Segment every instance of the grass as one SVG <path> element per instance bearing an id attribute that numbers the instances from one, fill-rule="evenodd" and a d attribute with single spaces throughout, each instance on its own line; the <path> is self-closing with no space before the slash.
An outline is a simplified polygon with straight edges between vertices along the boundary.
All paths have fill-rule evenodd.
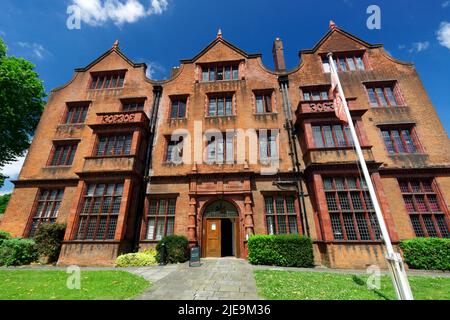
<path id="1" fill-rule="evenodd" d="M 313 272 L 300 272 L 265 270 L 258 270 L 254 272 L 259 294 L 263 298 L 271 300 L 386 300 L 397 299 L 389 276 L 382 276 L 381 281 L 381 286 L 379 290 L 369 290 L 366 284 L 367 276 L 363 275 L 359 276 L 348 274 Z M 410 276 L 409 279 L 415 300 L 450 300 L 450 278 L 426 276 Z"/>
<path id="2" fill-rule="evenodd" d="M 134 298 L 151 285 L 143 278 L 124 271 L 81 271 L 80 286 L 80 290 L 72 290 L 68 288 L 66 283 L 71 274 L 67 274 L 65 271 L 47 270 L 0 270 L 0 300 L 121 300 Z"/>

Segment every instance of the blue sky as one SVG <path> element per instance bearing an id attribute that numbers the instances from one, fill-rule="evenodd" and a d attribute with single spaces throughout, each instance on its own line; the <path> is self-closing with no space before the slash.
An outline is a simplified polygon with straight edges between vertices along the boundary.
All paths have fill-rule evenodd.
<path id="1" fill-rule="evenodd" d="M 206 0 L 0 0 L 0 35 L 9 47 L 9 54 L 24 57 L 34 62 L 47 91 L 66 83 L 72 76 L 74 67 L 83 67 L 110 48 L 117 38 L 120 42 L 121 50 L 135 62 L 146 62 L 149 66 L 149 73 L 156 79 L 166 78 L 172 67 L 178 65 L 180 59 L 193 57 L 216 37 L 218 28 L 222 29 L 224 38 L 250 53 L 262 53 L 264 62 L 269 68 L 273 67 L 271 51 L 273 39 L 280 36 L 284 43 L 287 67 L 292 68 L 299 64 L 298 50 L 310 48 L 328 31 L 329 19 L 334 20 L 338 26 L 371 43 L 382 43 L 393 56 L 401 60 L 413 61 L 447 131 L 450 131 L 450 0 L 409 1 L 405 0 L 388 1 L 342 0 L 319 1 L 315 0 L 258 0 L 228 0 L 224 1 Z M 365 24 L 369 16 L 366 12 L 367 6 L 377 4 L 381 9 L 381 30 L 369 30 Z M 67 6 L 77 4 L 81 10 L 81 30 L 69 30 L 66 25 L 67 17 Z M 15 179 L 20 169 L 21 162 L 19 161 L 1 171 Z M 5 193 L 11 189 L 11 183 L 7 183 L 0 193 Z"/>

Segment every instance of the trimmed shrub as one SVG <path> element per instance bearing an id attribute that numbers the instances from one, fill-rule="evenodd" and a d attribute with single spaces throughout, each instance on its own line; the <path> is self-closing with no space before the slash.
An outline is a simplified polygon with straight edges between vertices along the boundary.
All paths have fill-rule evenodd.
<path id="1" fill-rule="evenodd" d="M 156 246 L 157 254 L 157 261 L 161 263 L 162 256 L 162 252 L 163 244 L 165 244 L 166 250 L 166 261 L 164 262 L 171 263 L 183 263 L 189 260 L 189 243 L 187 237 L 181 236 L 172 235 L 164 237 Z"/>
<path id="2" fill-rule="evenodd" d="M 156 265 L 157 263 L 156 257 L 157 253 L 155 249 L 149 249 L 142 252 L 124 254 L 119 256 L 116 260 L 116 267 L 142 267 Z"/>
<path id="3" fill-rule="evenodd" d="M 402 249 L 405 261 L 411 269 L 438 270 L 450 270 L 450 239 L 446 238 L 414 238 L 416 239 L 405 240 L 400 242 L 400 248 Z"/>
<path id="4" fill-rule="evenodd" d="M 29 239 L 15 238 L 13 239 L 4 240 L 0 247 L 0 265 L 9 266 L 15 266 L 29 264 L 37 260 L 38 254 L 36 249 L 36 245 L 34 241 Z"/>
<path id="5" fill-rule="evenodd" d="M 37 228 L 36 234 L 34 238 L 39 256 L 47 258 L 47 263 L 52 263 L 57 261 L 59 256 L 66 228 L 66 224 L 56 224 L 43 223 Z"/>
<path id="6" fill-rule="evenodd" d="M 6 240 L 11 239 L 11 235 L 9 233 L 2 231 L 0 231 L 0 246 L 4 240 Z"/>
<path id="7" fill-rule="evenodd" d="M 314 266 L 313 249 L 311 239 L 305 236 L 291 235 L 256 235 L 251 237 L 248 242 L 248 259 L 251 264 L 260 265 L 271 265 L 289 267 L 310 267 Z"/>

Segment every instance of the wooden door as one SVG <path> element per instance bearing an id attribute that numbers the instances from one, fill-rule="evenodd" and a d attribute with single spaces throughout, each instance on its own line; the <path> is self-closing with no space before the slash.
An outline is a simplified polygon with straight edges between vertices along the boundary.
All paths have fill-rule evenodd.
<path id="1" fill-rule="evenodd" d="M 221 257 L 221 219 L 207 219 L 206 222 L 206 257 Z"/>

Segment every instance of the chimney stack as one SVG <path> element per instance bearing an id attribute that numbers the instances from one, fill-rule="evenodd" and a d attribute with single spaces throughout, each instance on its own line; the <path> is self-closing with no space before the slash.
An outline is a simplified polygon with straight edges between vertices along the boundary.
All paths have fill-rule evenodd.
<path id="1" fill-rule="evenodd" d="M 275 68 L 275 71 L 285 71 L 286 69 L 284 55 L 284 50 L 282 41 L 280 38 L 276 38 L 273 44 L 273 56 Z"/>

